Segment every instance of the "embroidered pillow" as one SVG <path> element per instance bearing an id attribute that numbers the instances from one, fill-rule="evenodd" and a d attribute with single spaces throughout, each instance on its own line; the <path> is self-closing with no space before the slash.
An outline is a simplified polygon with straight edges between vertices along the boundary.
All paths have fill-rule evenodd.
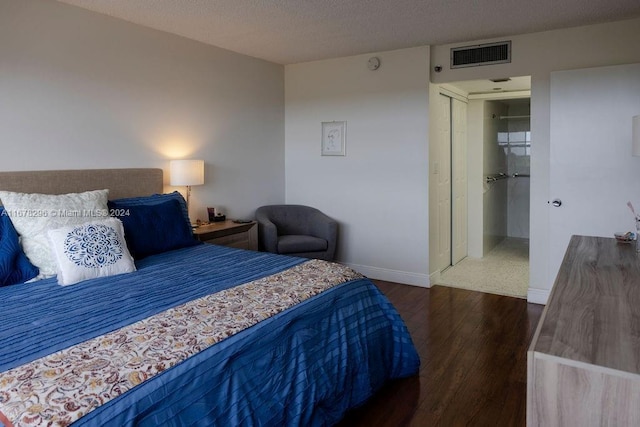
<path id="1" fill-rule="evenodd" d="M 56 274 L 56 264 L 52 255 L 46 231 L 69 225 L 76 225 L 100 217 L 104 218 L 108 216 L 107 206 L 108 190 L 96 190 L 82 193 L 72 193 L 60 195 L 31 194 L 0 191 L 0 199 L 12 222 L 21 237 L 21 245 L 27 257 L 40 271 L 38 278 L 49 277 Z"/>
<path id="2" fill-rule="evenodd" d="M 125 207 L 114 201 L 109 204 L 112 213 L 116 214 L 123 223 L 128 248 L 135 259 L 140 259 L 147 256 L 172 250 L 196 245 L 200 243 L 193 236 L 191 227 L 184 218 L 180 204 L 177 200 L 171 199 L 162 203 L 151 205 L 141 205 Z"/>
<path id="3" fill-rule="evenodd" d="M 4 286 L 18 283 L 22 283 L 35 277 L 38 275 L 38 269 L 29 262 L 20 245 L 18 235 L 9 217 L 2 207 L 0 207 L 0 286 Z"/>
<path id="4" fill-rule="evenodd" d="M 124 237 L 123 225 L 118 219 L 109 218 L 104 220 L 87 222 L 79 225 L 66 226 L 58 229 L 48 231 L 48 235 L 58 271 L 57 280 L 60 285 L 71 285 L 84 280 L 132 272 L 136 270 L 133 259 L 128 250 Z"/>

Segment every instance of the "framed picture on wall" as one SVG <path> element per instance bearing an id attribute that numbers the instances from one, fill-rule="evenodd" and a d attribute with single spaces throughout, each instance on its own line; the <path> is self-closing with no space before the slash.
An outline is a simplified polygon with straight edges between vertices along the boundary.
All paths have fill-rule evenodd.
<path id="1" fill-rule="evenodd" d="M 333 121 L 331 122 L 322 122 L 322 128 L 321 151 L 322 156 L 346 156 L 346 121 Z"/>

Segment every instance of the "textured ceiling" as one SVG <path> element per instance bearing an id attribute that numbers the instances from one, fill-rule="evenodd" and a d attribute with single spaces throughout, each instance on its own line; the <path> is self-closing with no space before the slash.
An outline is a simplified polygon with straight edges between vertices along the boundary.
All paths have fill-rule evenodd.
<path id="1" fill-rule="evenodd" d="M 417 46 L 451 43 L 519 34 L 640 17 L 640 0 L 634 0 L 58 0 L 64 2 L 152 28 L 176 34 L 243 54 L 282 64 L 287 64 Z"/>

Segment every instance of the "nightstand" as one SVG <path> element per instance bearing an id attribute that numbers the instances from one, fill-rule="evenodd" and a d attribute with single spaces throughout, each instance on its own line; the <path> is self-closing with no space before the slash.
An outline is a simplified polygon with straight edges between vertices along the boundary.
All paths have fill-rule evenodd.
<path id="1" fill-rule="evenodd" d="M 216 222 L 200 226 L 194 229 L 193 233 L 196 238 L 202 242 L 226 246 L 243 249 L 258 250 L 258 240 L 257 223 L 253 221 L 249 223 L 242 223 L 244 224 L 234 223 L 231 219 L 226 221 Z"/>

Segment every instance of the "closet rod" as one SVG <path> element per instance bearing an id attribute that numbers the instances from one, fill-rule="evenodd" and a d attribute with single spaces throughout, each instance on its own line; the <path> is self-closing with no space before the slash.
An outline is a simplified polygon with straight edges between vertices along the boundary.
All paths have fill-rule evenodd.
<path id="1" fill-rule="evenodd" d="M 512 116 L 499 116 L 500 121 L 501 120 L 506 119 L 517 119 L 526 118 L 530 118 L 530 115 L 514 115 Z"/>
<path id="2" fill-rule="evenodd" d="M 494 182 L 500 180 L 509 178 L 509 175 L 503 173 L 500 173 L 491 175 L 485 177 L 485 182 L 488 183 Z"/>
<path id="3" fill-rule="evenodd" d="M 523 174 L 515 173 L 511 175 L 508 175 L 504 173 L 500 173 L 491 175 L 485 177 L 485 181 L 486 183 L 490 183 L 498 181 L 504 179 L 511 178 L 526 177 L 530 177 L 530 175 L 528 174 Z"/>

